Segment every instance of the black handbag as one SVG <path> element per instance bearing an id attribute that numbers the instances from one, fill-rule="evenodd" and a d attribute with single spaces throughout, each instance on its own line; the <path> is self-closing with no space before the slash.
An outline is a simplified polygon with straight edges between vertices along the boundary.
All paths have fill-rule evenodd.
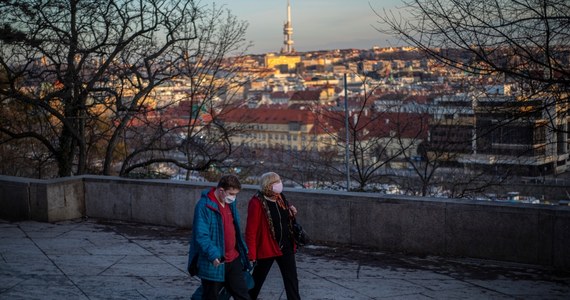
<path id="1" fill-rule="evenodd" d="M 200 255 L 196 254 L 195 255 L 192 259 L 190 263 L 189 263 L 187 267 L 190 275 L 193 276 L 197 275 L 198 271 L 197 263 L 198 257 Z"/>
<path id="2" fill-rule="evenodd" d="M 292 211 L 290 209 L 289 211 L 290 217 L 292 221 L 292 232 L 294 241 L 298 248 L 306 245 L 311 242 L 310 241 L 310 237 L 309 236 L 303 228 L 301 224 L 298 223 Z M 287 207 L 291 207 L 290 206 L 288 202 L 283 194 L 281 194 L 282 197 Z"/>
<path id="3" fill-rule="evenodd" d="M 297 246 L 300 247 L 307 245 L 310 241 L 309 235 L 306 232 L 301 225 L 295 220 L 297 219 L 293 219 L 293 223 L 292 227 L 293 231 L 293 237 Z"/>

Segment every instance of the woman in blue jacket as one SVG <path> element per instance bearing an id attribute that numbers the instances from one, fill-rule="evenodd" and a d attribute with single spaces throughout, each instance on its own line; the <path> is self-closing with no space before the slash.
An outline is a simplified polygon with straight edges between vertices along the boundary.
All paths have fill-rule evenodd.
<path id="1" fill-rule="evenodd" d="M 233 175 L 226 175 L 221 178 L 216 188 L 207 189 L 203 191 L 194 211 L 194 218 L 189 253 L 188 271 L 192 276 L 197 275 L 202 281 L 202 299 L 217 299 L 223 287 L 235 299 L 242 299 L 249 300 L 248 289 L 243 276 L 243 270 L 250 268 L 247 256 L 247 247 L 241 234 L 239 216 L 235 202 L 236 196 L 241 189 L 241 185 L 237 177 Z"/>

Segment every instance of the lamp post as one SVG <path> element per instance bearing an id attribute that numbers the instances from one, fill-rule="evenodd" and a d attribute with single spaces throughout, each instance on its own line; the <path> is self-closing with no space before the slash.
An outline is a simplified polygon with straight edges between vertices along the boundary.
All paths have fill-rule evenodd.
<path id="1" fill-rule="evenodd" d="M 347 75 L 348 74 L 344 73 L 344 100 L 345 122 L 345 131 L 346 135 L 345 152 L 346 175 L 346 187 L 347 191 L 350 191 L 350 176 L 349 143 L 350 139 L 349 132 L 349 119 L 347 89 Z"/>

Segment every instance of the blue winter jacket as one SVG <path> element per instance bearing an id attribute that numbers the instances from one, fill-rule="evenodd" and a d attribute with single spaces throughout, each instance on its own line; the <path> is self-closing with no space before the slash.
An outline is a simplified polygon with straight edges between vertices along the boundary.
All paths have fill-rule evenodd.
<path id="1" fill-rule="evenodd" d="M 212 262 L 217 258 L 222 258 L 225 252 L 224 245 L 224 235 L 222 217 L 218 207 L 219 203 L 215 198 L 211 199 L 208 195 L 215 188 L 211 188 L 203 191 L 194 211 L 194 218 L 189 250 L 188 269 L 191 275 L 196 275 L 200 278 L 218 282 L 223 282 L 225 277 L 225 263 L 215 268 Z M 247 247 L 243 238 L 239 225 L 240 221 L 235 201 L 230 206 L 233 215 L 236 232 L 236 241 L 241 260 L 244 267 L 248 269 L 250 268 L 247 258 Z"/>

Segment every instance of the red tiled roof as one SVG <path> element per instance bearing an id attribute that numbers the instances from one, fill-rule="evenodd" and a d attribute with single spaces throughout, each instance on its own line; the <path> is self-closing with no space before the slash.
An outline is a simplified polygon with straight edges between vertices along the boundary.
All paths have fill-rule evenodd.
<path id="1" fill-rule="evenodd" d="M 357 125 L 357 131 L 362 132 L 366 129 L 368 138 L 377 137 L 388 137 L 392 133 L 402 138 L 410 138 L 423 139 L 427 138 L 429 114 L 407 113 L 369 113 L 368 115 L 360 114 Z M 332 127 L 336 128 L 337 131 L 344 130 L 344 112 L 339 111 L 335 112 L 329 112 L 325 113 L 330 117 L 325 117 Z M 354 127 L 355 117 L 355 113 L 351 113 L 349 121 Z"/>
<path id="2" fill-rule="evenodd" d="M 253 109 L 243 108 L 238 108 L 230 111 L 220 117 L 227 122 L 249 123 L 272 124 L 287 124 L 290 122 L 299 122 L 305 124 L 309 124 L 314 122 L 315 118 L 314 114 L 310 111 L 306 110 L 298 110 L 278 108 L 273 108 L 264 107 Z"/>
<path id="3" fill-rule="evenodd" d="M 340 111 L 332 112 L 328 111 L 318 116 L 313 112 L 309 110 L 263 108 L 250 109 L 246 108 L 238 108 L 227 113 L 220 117 L 227 122 L 258 124 L 287 124 L 291 122 L 298 122 L 302 124 L 315 124 L 311 133 L 331 133 L 344 131 L 344 112 Z M 357 130 L 364 132 L 364 128 L 368 132 L 366 137 L 387 137 L 392 133 L 403 138 L 410 138 L 425 139 L 427 135 L 429 115 L 425 114 L 409 113 L 370 113 L 367 115 L 361 114 L 358 121 Z M 354 114 L 351 114 L 349 121 L 354 124 Z"/>
<path id="4" fill-rule="evenodd" d="M 274 124 L 281 125 L 288 124 L 291 122 L 297 122 L 303 125 L 314 125 L 308 133 L 315 134 L 334 133 L 336 129 L 320 118 L 316 114 L 309 110 L 286 109 L 272 108 L 257 108 L 255 109 L 239 108 L 220 116 L 224 121 L 246 124 Z"/>
<path id="5" fill-rule="evenodd" d="M 275 91 L 277 92 L 272 92 L 270 96 L 272 97 L 270 98 L 289 98 L 290 96 L 291 95 L 282 91 Z"/>
<path id="6" fill-rule="evenodd" d="M 293 101 L 317 101 L 321 98 L 320 97 L 321 90 L 309 90 L 305 91 L 297 91 L 291 96 L 290 100 Z"/>

